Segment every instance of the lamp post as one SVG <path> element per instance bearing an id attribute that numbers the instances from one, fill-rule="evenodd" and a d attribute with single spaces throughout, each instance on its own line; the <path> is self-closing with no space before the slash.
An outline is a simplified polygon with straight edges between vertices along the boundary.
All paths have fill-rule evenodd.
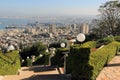
<path id="1" fill-rule="evenodd" d="M 66 74 L 66 58 L 68 54 L 68 52 L 62 52 L 64 55 L 64 74 Z M 60 46 L 63 48 L 65 48 L 66 44 L 65 43 L 61 43 Z"/>

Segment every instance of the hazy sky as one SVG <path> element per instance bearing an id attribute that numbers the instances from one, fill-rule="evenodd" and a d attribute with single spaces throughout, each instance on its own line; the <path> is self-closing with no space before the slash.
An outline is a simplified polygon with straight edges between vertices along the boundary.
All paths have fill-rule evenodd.
<path id="1" fill-rule="evenodd" d="M 0 0 L 0 16 L 49 16 L 53 15 L 51 16 L 58 15 L 95 15 L 97 14 L 97 10 L 101 4 L 105 3 L 105 2 L 109 0 Z"/>

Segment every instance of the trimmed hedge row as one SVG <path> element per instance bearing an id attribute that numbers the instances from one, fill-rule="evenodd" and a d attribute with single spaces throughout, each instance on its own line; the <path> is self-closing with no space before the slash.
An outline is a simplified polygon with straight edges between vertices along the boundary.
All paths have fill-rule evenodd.
<path id="1" fill-rule="evenodd" d="M 95 48 L 96 46 L 96 42 L 94 41 L 89 41 L 87 42 L 86 42 L 82 44 L 75 44 L 70 47 L 74 47 L 77 48 L 84 47 L 91 48 Z"/>
<path id="2" fill-rule="evenodd" d="M 98 44 L 101 43 L 107 44 L 112 42 L 115 41 L 119 41 L 120 43 L 120 36 L 109 36 L 111 37 L 107 37 L 100 39 L 98 39 L 97 42 Z"/>
<path id="3" fill-rule="evenodd" d="M 116 36 L 114 37 L 115 41 L 119 41 L 120 43 L 120 36 Z"/>
<path id="4" fill-rule="evenodd" d="M 88 62 L 90 58 L 89 59 L 90 53 L 90 48 L 73 48 L 72 47 L 71 52 L 69 56 L 70 58 L 68 59 L 71 59 L 71 63 L 70 61 L 66 63 L 69 63 L 70 68 L 69 66 L 69 68 L 71 72 L 73 79 L 74 80 L 89 80 L 92 75 L 92 72 L 91 72 L 93 68 L 92 67 L 92 66 L 88 64 Z M 68 65 L 67 66 L 68 68 Z"/>
<path id="5" fill-rule="evenodd" d="M 107 37 L 100 39 L 98 39 L 96 43 L 97 43 L 96 47 L 98 48 L 102 45 L 106 45 L 114 41 L 115 41 L 113 36 L 109 36 L 111 37 Z"/>
<path id="6" fill-rule="evenodd" d="M 56 51 L 56 52 L 55 56 L 51 58 L 51 62 L 53 62 L 50 64 L 55 65 L 56 65 L 60 67 L 63 67 L 64 60 L 64 56 L 63 52 L 67 52 L 70 51 L 66 48 L 58 48 Z"/>
<path id="7" fill-rule="evenodd" d="M 81 50 L 84 49 L 89 49 L 91 52 L 91 49 L 96 47 L 96 42 L 94 41 L 87 41 L 89 42 L 85 42 L 84 44 L 78 44 L 72 45 L 70 49 L 70 53 L 68 57 L 67 58 L 67 72 L 68 74 L 72 72 L 73 66 L 72 68 L 73 62 L 73 57 L 75 54 L 74 54 L 76 49 L 80 50 L 79 49 Z M 83 52 L 79 51 L 78 50 L 76 54 L 83 53 L 84 54 Z M 76 56 L 78 56 L 77 54 Z M 81 49 L 81 48 L 82 48 L 83 49 Z M 81 57 L 81 59 L 82 59 L 82 58 Z M 79 60 L 79 59 L 78 58 L 78 60 Z"/>
<path id="8" fill-rule="evenodd" d="M 20 67 L 20 57 L 18 51 L 13 51 L 5 54 L 1 53 L 0 54 L 0 75 L 8 75 L 17 74 L 18 70 Z"/>
<path id="9" fill-rule="evenodd" d="M 118 50 L 118 45 L 119 47 L 120 43 L 116 42 L 113 42 L 109 44 L 100 49 L 96 50 L 98 51 L 92 52 L 91 52 L 90 48 L 75 47 L 71 47 L 70 53 L 68 59 L 70 61 L 67 61 L 67 66 L 70 66 L 71 64 L 71 67 L 67 67 L 68 69 L 67 68 L 68 72 L 67 70 L 68 73 L 72 73 L 73 79 L 74 80 L 95 80 L 95 79 L 99 73 L 108 62 L 114 57 Z"/>
<path id="10" fill-rule="evenodd" d="M 112 36 L 108 37 L 107 37 L 97 40 L 97 43 L 102 43 L 106 44 L 110 43 L 114 41 L 114 37 Z"/>
<path id="11" fill-rule="evenodd" d="M 35 62 L 33 62 L 33 65 L 48 65 L 49 63 L 49 59 L 50 55 L 49 54 L 45 54 L 41 57 L 36 58 Z"/>
<path id="12" fill-rule="evenodd" d="M 12 60 L 7 57 L 8 56 L 3 55 L 2 51 L 1 53 L 0 51 L 0 59 L 2 59 L 7 62 L 10 63 L 12 63 Z"/>
<path id="13" fill-rule="evenodd" d="M 96 42 L 94 41 L 89 41 L 85 43 L 80 46 L 82 47 L 95 48 L 96 46 Z"/>
<path id="14" fill-rule="evenodd" d="M 100 49 L 95 52 L 92 52 L 90 58 L 89 64 L 93 66 L 93 71 L 92 69 L 93 73 L 93 77 L 92 75 L 91 80 L 95 80 L 95 79 L 98 75 L 101 70 L 102 70 L 104 66 L 108 64 L 111 59 L 115 56 L 118 50 L 118 46 L 120 46 L 120 43 L 116 42 L 113 42 L 109 44 Z"/>

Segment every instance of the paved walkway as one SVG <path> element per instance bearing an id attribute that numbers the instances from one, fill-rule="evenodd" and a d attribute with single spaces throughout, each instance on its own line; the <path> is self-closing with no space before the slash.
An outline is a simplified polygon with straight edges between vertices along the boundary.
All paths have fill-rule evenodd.
<path id="1" fill-rule="evenodd" d="M 104 68 L 103 69 L 100 73 L 96 79 L 97 80 L 120 80 L 120 53 L 119 53 L 109 62 L 111 63 L 107 64 L 109 65 Z"/>
<path id="2" fill-rule="evenodd" d="M 9 75 L 3 76 L 1 80 L 69 80 L 71 79 L 65 76 L 67 75 L 62 74 L 61 75 L 59 71 L 56 67 L 52 67 L 48 66 L 47 67 L 43 66 L 36 66 L 32 67 L 22 67 L 20 71 L 20 74 L 18 75 Z"/>

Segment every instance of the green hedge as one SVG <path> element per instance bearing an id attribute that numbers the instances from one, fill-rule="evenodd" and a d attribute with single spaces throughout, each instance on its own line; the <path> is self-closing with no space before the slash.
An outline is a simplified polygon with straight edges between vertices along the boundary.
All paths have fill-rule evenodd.
<path id="1" fill-rule="evenodd" d="M 93 76 L 91 78 L 92 80 L 96 80 L 95 79 L 98 75 L 101 70 L 102 70 L 104 66 L 108 64 L 111 59 L 115 56 L 118 50 L 118 45 L 119 47 L 120 43 L 114 42 L 113 42 L 109 44 L 100 49 L 95 52 L 92 52 L 90 58 L 89 64 L 93 66 Z"/>
<path id="2" fill-rule="evenodd" d="M 49 56 L 51 55 L 47 54 L 45 54 L 41 57 L 38 56 L 35 61 L 34 63 L 33 61 L 33 65 L 48 65 L 49 63 Z"/>
<path id="3" fill-rule="evenodd" d="M 8 75 L 17 74 L 18 70 L 20 67 L 20 57 L 18 51 L 13 51 L 5 54 L 1 53 L 0 54 L 0 75 Z"/>
<path id="4" fill-rule="evenodd" d="M 120 43 L 120 36 L 109 36 L 111 37 L 107 37 L 100 39 L 97 40 L 97 44 L 102 43 L 106 44 L 110 43 L 114 41 L 119 41 Z"/>
<path id="5" fill-rule="evenodd" d="M 101 46 L 102 45 L 106 45 L 114 41 L 115 41 L 113 36 L 108 36 L 110 37 L 104 37 L 106 38 L 99 39 L 96 41 L 97 45 L 96 46 L 97 48 Z"/>
<path id="6" fill-rule="evenodd" d="M 94 41 L 89 41 L 85 43 L 80 46 L 82 47 L 95 48 L 96 46 L 96 42 Z"/>
<path id="7" fill-rule="evenodd" d="M 115 41 L 119 41 L 120 43 L 120 36 L 116 36 L 114 37 Z"/>
<path id="8" fill-rule="evenodd" d="M 96 41 L 89 41 L 87 42 L 86 42 L 82 44 L 75 44 L 70 47 L 74 48 L 72 47 L 78 48 L 82 47 L 91 48 L 95 48 L 96 46 Z"/>
<path id="9" fill-rule="evenodd" d="M 63 67 L 64 60 L 64 56 L 63 52 L 68 52 L 69 51 L 68 48 L 58 48 L 56 51 L 56 52 L 55 56 L 51 58 L 51 63 L 52 65 L 56 65 L 60 67 Z"/>
<path id="10" fill-rule="evenodd" d="M 44 61 L 48 58 L 49 59 L 47 54 L 46 51 L 47 46 L 40 42 L 35 42 L 37 43 L 32 44 L 34 45 L 28 46 L 25 48 L 21 50 L 20 54 L 22 59 L 25 60 L 22 64 L 22 66 L 28 66 L 31 65 L 29 66 L 34 65 L 42 65 L 47 64 L 47 61 Z M 35 57 L 35 62 L 32 63 L 31 61 L 33 61 L 30 59 L 32 58 L 30 57 L 34 55 Z M 27 56 L 28 58 L 29 56 L 30 60 L 27 60 Z M 44 56 L 40 57 L 40 54 Z"/>
<path id="11" fill-rule="evenodd" d="M 78 44 L 72 45 L 70 49 L 70 53 L 68 57 L 67 58 L 67 73 L 71 73 L 72 69 L 72 65 L 71 67 L 73 59 L 71 58 L 73 58 L 72 55 L 74 55 L 74 49 L 85 48 L 89 48 L 91 51 L 91 49 L 96 47 L 96 42 L 94 41 L 90 41 L 86 42 L 82 44 Z M 81 53 L 80 51 L 79 53 Z"/>
<path id="12" fill-rule="evenodd" d="M 114 41 L 114 37 L 112 36 L 108 37 L 107 37 L 97 40 L 97 43 L 103 43 L 107 44 L 113 42 Z"/>
<path id="13" fill-rule="evenodd" d="M 71 62 L 69 63 L 70 62 L 66 62 L 70 64 L 68 64 L 67 65 L 67 69 L 68 67 L 68 65 L 71 66 L 69 68 L 71 71 L 71 75 L 72 73 L 73 80 L 89 80 L 92 75 L 92 69 L 93 69 L 91 65 L 88 64 L 88 62 L 90 58 L 89 59 L 90 53 L 90 48 L 72 48 L 71 52 L 69 56 L 69 60 L 71 57 Z"/>
<path id="14" fill-rule="evenodd" d="M 71 66 L 69 67 L 67 67 L 68 73 L 72 73 L 73 79 L 74 80 L 95 80 L 95 79 L 98 75 L 99 73 L 108 62 L 114 57 L 118 50 L 118 46 L 120 46 L 120 43 L 116 42 L 113 42 L 109 44 L 100 49 L 96 50 L 98 51 L 92 52 L 91 52 L 90 48 L 75 47 L 71 47 L 70 52 L 68 59 L 70 61 L 67 61 L 67 66 Z"/>

